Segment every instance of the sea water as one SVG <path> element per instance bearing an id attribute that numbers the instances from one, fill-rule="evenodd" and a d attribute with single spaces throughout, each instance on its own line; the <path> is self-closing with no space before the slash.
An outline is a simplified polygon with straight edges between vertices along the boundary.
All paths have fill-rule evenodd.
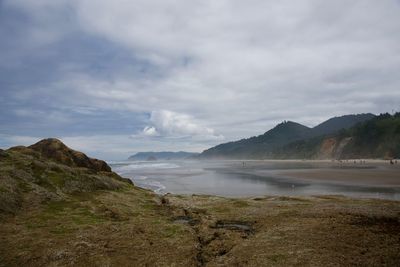
<path id="1" fill-rule="evenodd" d="M 139 187 L 150 189 L 159 194 L 171 193 L 176 194 L 196 194 L 215 195 L 233 197 L 276 196 L 340 195 L 363 198 L 379 198 L 400 200 L 400 188 L 348 185 L 335 183 L 308 181 L 303 181 L 299 179 L 289 179 L 276 175 L 277 171 L 304 169 L 311 169 L 316 167 L 312 164 L 291 162 L 256 163 L 241 161 L 126 161 L 109 163 L 113 170 L 124 177 L 129 178 Z"/>

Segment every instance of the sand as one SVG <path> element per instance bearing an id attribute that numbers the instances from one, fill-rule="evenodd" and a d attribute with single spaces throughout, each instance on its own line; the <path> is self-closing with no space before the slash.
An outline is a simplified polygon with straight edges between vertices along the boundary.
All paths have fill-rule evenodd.
<path id="1" fill-rule="evenodd" d="M 248 173 L 253 173 L 258 175 L 271 176 L 298 181 L 339 184 L 346 185 L 368 186 L 381 187 L 400 187 L 400 162 L 392 165 L 389 161 L 385 160 L 368 159 L 362 160 L 356 160 L 339 161 L 325 160 L 274 160 L 252 161 L 243 161 Z M 277 168 L 272 170 L 264 167 L 272 166 Z M 238 171 L 238 167 L 231 166 L 234 168 Z M 291 168 L 286 168 L 291 166 Z"/>
<path id="2" fill-rule="evenodd" d="M 368 186 L 387 187 L 400 187 L 400 171 L 393 169 L 385 169 L 363 170 L 350 170 L 342 169 L 338 170 L 332 169 L 314 169 L 310 170 L 297 170 L 280 172 L 277 174 L 285 178 L 290 178 L 299 180 L 308 181 L 330 183 L 336 183 L 346 185 Z"/>
<path id="3" fill-rule="evenodd" d="M 281 177 L 294 179 L 311 182 L 315 182 L 334 183 L 346 185 L 368 186 L 383 187 L 400 187 L 400 165 L 393 165 L 393 166 L 381 161 L 376 161 L 363 164 L 359 164 L 350 163 L 338 165 L 334 164 L 322 168 L 308 169 L 302 169 L 279 171 L 276 174 Z"/>

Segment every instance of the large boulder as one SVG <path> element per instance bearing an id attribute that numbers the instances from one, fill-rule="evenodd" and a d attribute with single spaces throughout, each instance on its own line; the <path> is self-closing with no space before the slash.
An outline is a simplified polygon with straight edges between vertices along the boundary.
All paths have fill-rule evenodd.
<path id="1" fill-rule="evenodd" d="M 28 147 L 29 148 L 39 153 L 41 156 L 59 163 L 73 167 L 82 167 L 87 168 L 93 170 L 97 172 L 101 171 L 106 172 L 111 172 L 111 169 L 106 162 L 101 160 L 90 158 L 82 152 L 76 151 L 71 149 L 59 140 L 54 138 L 50 138 L 48 139 L 44 139 Z"/>

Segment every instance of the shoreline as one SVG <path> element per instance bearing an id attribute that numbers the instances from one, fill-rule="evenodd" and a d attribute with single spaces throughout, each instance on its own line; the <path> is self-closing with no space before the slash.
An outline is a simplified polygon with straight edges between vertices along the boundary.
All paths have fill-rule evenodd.
<path id="1" fill-rule="evenodd" d="M 369 169 L 365 170 L 360 169 L 356 170 L 342 169 L 314 169 L 310 170 L 289 170 L 276 173 L 283 178 L 293 179 L 297 181 L 316 182 L 330 184 L 335 184 L 347 186 L 377 187 L 380 188 L 391 188 L 396 187 L 400 188 L 400 172 L 396 170 Z"/>
<path id="2" fill-rule="evenodd" d="M 355 164 L 353 160 L 342 162 L 327 160 L 268 160 L 254 161 L 252 160 L 244 161 L 248 164 L 243 166 L 229 166 L 235 171 L 264 176 L 275 176 L 281 179 L 288 179 L 299 182 L 321 182 L 329 184 L 335 184 L 353 186 L 363 186 L 367 187 L 371 186 L 384 188 L 391 187 L 400 187 L 400 163 L 391 165 L 388 160 L 370 159 L 366 159 L 364 163 L 360 163 L 360 158 Z M 287 163 L 294 163 L 299 164 L 295 168 L 279 169 L 280 165 L 284 165 Z M 262 163 L 276 163 L 276 169 L 261 169 L 264 167 L 269 166 Z"/>
<path id="3" fill-rule="evenodd" d="M 192 161 L 181 164 L 177 161 L 173 161 L 180 167 L 172 169 L 152 169 L 147 167 L 141 170 L 136 169 L 130 173 L 126 173 L 124 177 L 130 177 L 135 184 L 143 188 L 149 189 L 160 195 L 168 193 L 182 195 L 202 194 L 233 198 L 246 198 L 268 196 L 294 196 L 339 195 L 354 198 L 375 198 L 400 200 L 400 165 L 390 165 L 384 160 L 370 160 L 364 163 L 345 162 L 341 164 L 327 160 L 315 160 L 311 161 L 287 160 L 258 161 L 250 160 L 245 162 L 236 160 L 228 161 L 198 162 Z M 135 181 L 135 176 L 143 176 L 147 178 Z M 162 184 L 163 188 L 155 188 L 155 183 Z"/>

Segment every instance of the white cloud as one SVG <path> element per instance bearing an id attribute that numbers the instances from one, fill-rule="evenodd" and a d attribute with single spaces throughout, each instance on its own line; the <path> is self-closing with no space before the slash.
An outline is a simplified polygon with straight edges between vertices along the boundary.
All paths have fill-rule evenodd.
<path id="1" fill-rule="evenodd" d="M 190 115 L 205 121 L 214 129 L 232 139 L 262 132 L 281 120 L 287 119 L 307 121 L 317 120 L 344 113 L 363 112 L 382 112 L 392 108 L 391 98 L 399 99 L 394 93 L 398 87 L 397 71 L 400 67 L 400 58 L 394 55 L 399 54 L 400 29 L 399 6 L 397 2 L 386 0 L 377 2 L 372 0 L 352 1 L 329 1 L 322 4 L 317 0 L 289 1 L 216 1 L 212 0 L 200 1 L 173 0 L 165 1 L 139 1 L 118 0 L 114 1 L 80 0 L 73 4 L 82 27 L 89 33 L 94 33 L 126 47 L 138 56 L 156 65 L 164 73 L 163 77 L 151 80 L 121 78 L 101 82 L 106 84 L 103 88 L 92 87 L 91 92 L 95 99 L 103 99 L 118 107 L 136 111 L 146 111 L 162 109 Z M 384 105 L 368 96 L 378 88 L 388 104 Z M 91 81 L 88 85 L 98 84 L 99 81 Z"/>
<path id="2" fill-rule="evenodd" d="M 208 127 L 204 126 L 198 122 L 191 116 L 184 114 L 166 110 L 160 110 L 156 111 L 152 111 L 150 119 L 151 126 L 147 126 L 143 129 L 142 134 L 146 136 L 159 136 L 177 138 L 185 138 L 189 137 L 196 140 L 222 140 L 225 138 L 221 135 L 217 135 L 214 130 Z"/>
<path id="3" fill-rule="evenodd" d="M 143 129 L 142 133 L 143 131 L 143 135 L 148 136 L 159 136 L 159 134 L 155 127 L 147 126 Z"/>

